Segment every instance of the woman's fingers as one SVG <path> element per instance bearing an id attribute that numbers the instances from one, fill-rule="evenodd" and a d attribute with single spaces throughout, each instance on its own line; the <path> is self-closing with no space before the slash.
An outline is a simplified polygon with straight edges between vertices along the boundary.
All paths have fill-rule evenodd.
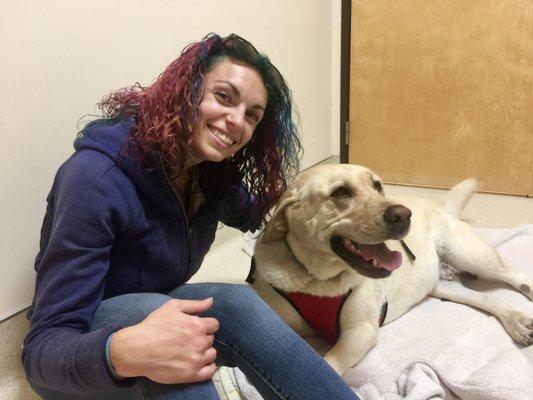
<path id="1" fill-rule="evenodd" d="M 166 304 L 170 303 L 172 307 L 178 308 L 181 312 L 194 315 L 206 311 L 212 306 L 213 302 L 213 298 L 208 298 L 201 300 L 191 300 L 173 299 L 166 303 Z"/>
<path id="2" fill-rule="evenodd" d="M 177 383 L 194 382 L 210 379 L 215 371 L 215 361 L 217 353 L 213 346 L 215 333 L 219 328 L 219 323 L 217 319 L 210 317 L 201 317 L 193 314 L 208 310 L 212 303 L 212 298 L 202 300 L 170 300 L 154 311 L 141 323 L 132 327 L 119 331 L 114 335 L 110 344 L 110 353 L 112 364 L 118 373 L 125 372 L 124 376 L 145 376 L 157 382 L 164 383 Z"/>
<path id="3" fill-rule="evenodd" d="M 193 316 L 196 314 L 206 311 L 212 306 L 213 302 L 213 298 L 208 298 L 203 300 L 185 300 L 177 299 L 171 300 L 166 304 L 171 303 L 170 306 L 177 309 L 183 313 Z M 210 317 L 198 317 L 200 324 L 203 328 L 205 333 L 209 334 L 213 334 L 217 332 L 219 328 L 219 323 L 217 319 Z"/>
<path id="4" fill-rule="evenodd" d="M 216 359 L 217 353 L 216 349 L 212 347 L 208 348 L 210 349 L 207 349 L 204 355 L 204 365 L 208 365 L 214 363 L 215 359 Z"/>
<path id="5" fill-rule="evenodd" d="M 218 331 L 219 327 L 219 322 L 217 319 L 209 317 L 203 317 L 202 320 L 203 323 L 205 328 L 205 333 L 208 334 L 212 335 L 216 333 Z"/>
<path id="6" fill-rule="evenodd" d="M 216 370 L 216 365 L 213 363 L 206 365 L 198 370 L 191 378 L 191 382 L 199 382 L 208 380 L 212 378 Z"/>

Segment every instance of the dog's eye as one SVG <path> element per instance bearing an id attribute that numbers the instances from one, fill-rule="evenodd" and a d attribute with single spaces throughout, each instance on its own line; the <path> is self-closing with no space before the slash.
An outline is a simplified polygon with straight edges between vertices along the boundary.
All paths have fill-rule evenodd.
<path id="1" fill-rule="evenodd" d="M 377 181 L 374 181 L 373 184 L 374 189 L 381 193 L 383 193 L 383 188 L 381 182 Z"/>
<path id="2" fill-rule="evenodd" d="M 352 191 L 347 188 L 343 186 L 336 189 L 332 192 L 331 196 L 337 198 L 347 198 L 352 197 Z"/>

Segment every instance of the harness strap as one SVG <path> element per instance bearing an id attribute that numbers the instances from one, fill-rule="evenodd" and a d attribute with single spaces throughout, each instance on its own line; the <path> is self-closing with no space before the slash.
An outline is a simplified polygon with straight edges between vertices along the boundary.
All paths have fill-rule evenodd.
<path id="1" fill-rule="evenodd" d="M 256 268 L 256 263 L 255 258 L 256 257 L 252 256 L 250 265 L 250 269 L 247 278 L 244 280 L 248 283 L 252 285 L 255 280 L 254 276 Z"/>

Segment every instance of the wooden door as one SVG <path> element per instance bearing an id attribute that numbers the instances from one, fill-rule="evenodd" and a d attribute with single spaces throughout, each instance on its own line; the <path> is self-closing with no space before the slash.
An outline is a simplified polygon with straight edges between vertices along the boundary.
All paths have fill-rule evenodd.
<path id="1" fill-rule="evenodd" d="M 388 182 L 441 187 L 449 187 L 467 177 L 477 177 L 486 191 L 533 195 L 533 0 L 353 0 L 351 17 L 350 110 L 349 162 L 369 166 Z"/>

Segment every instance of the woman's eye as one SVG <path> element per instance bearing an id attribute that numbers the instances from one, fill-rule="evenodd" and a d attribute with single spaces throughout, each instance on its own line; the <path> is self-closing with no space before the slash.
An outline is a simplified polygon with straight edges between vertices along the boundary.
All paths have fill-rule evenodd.
<path id="1" fill-rule="evenodd" d="M 351 190 L 343 186 L 336 189 L 332 192 L 331 196 L 337 198 L 347 198 L 352 197 L 352 193 Z"/>
<path id="2" fill-rule="evenodd" d="M 256 123 L 259 122 L 259 118 L 256 114 L 252 113 L 247 113 L 247 115 L 250 119 Z"/>
<path id="3" fill-rule="evenodd" d="M 224 92 L 215 92 L 215 95 L 218 100 L 223 102 L 225 103 L 229 103 L 231 99 L 230 95 L 228 93 Z"/>

